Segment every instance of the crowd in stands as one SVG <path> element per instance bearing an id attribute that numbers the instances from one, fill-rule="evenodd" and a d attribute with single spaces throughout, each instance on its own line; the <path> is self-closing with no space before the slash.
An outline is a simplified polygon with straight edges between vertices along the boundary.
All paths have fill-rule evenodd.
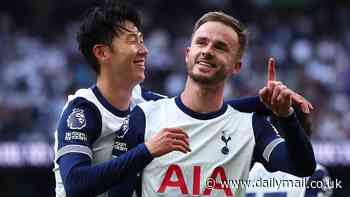
<path id="1" fill-rule="evenodd" d="M 330 9 L 316 6 L 311 12 L 304 8 L 291 9 L 275 7 L 266 1 L 252 1 L 248 4 L 225 0 L 221 1 L 212 0 L 179 2 L 175 1 L 153 1 L 144 1 L 139 7 L 142 11 L 143 29 L 145 33 L 145 43 L 150 52 L 147 61 L 146 79 L 143 85 L 147 88 L 162 94 L 176 96 L 184 87 L 186 70 L 184 61 L 185 47 L 189 45 L 193 26 L 196 19 L 208 10 L 223 10 L 242 21 L 247 27 L 250 33 L 249 45 L 243 59 L 243 66 L 240 75 L 232 78 L 226 91 L 227 98 L 257 95 L 258 91 L 266 82 L 267 64 L 268 57 L 273 56 L 277 59 L 278 78 L 311 101 L 315 108 L 312 116 L 313 124 L 312 140 L 339 140 L 350 139 L 350 59 L 350 28 L 348 21 L 350 17 L 349 7 L 334 7 Z M 80 54 L 74 37 L 79 24 L 76 20 L 65 21 L 63 29 L 48 39 L 43 35 L 34 33 L 30 27 L 17 27 L 16 21 L 10 13 L 2 12 L 0 16 L 0 41 L 1 45 L 0 62 L 0 141 L 46 141 L 53 144 L 54 132 L 59 115 L 67 96 L 79 88 L 92 86 L 95 76 Z"/>

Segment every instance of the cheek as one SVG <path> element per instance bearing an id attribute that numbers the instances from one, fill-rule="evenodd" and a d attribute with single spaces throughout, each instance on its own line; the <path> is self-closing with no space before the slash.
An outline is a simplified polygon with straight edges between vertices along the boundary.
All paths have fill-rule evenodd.
<path id="1" fill-rule="evenodd" d="M 197 53 L 195 49 L 194 49 L 190 51 L 188 55 L 188 61 L 193 64 L 195 63 L 195 60 L 197 56 Z"/>
<path id="2" fill-rule="evenodd" d="M 133 49 L 129 47 L 127 48 L 121 49 L 118 54 L 119 54 L 118 56 L 119 60 L 123 62 L 124 63 L 129 63 L 134 61 L 132 60 L 134 60 L 137 53 L 137 50 Z"/>
<path id="3" fill-rule="evenodd" d="M 233 58 L 230 57 L 226 55 L 223 56 L 219 59 L 221 59 L 221 63 L 222 61 L 227 67 L 233 65 Z"/>

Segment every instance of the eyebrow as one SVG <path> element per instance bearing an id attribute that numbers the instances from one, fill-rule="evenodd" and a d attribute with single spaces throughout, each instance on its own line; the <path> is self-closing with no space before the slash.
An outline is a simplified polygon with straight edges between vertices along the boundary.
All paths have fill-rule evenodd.
<path id="1" fill-rule="evenodd" d="M 143 38 L 143 33 L 139 31 L 133 31 L 125 27 L 121 26 L 119 26 L 119 28 L 132 34 L 133 35 L 139 36 Z"/>
<path id="2" fill-rule="evenodd" d="M 131 33 L 136 33 L 134 34 L 142 33 L 139 31 L 134 31 L 120 25 L 119 28 L 123 30 Z"/>
<path id="3" fill-rule="evenodd" d="M 225 42 L 218 40 L 214 42 L 215 44 L 216 45 L 222 47 L 229 48 L 229 44 Z"/>
<path id="4" fill-rule="evenodd" d="M 214 40 L 214 45 L 217 46 L 228 48 L 230 47 L 230 44 L 224 41 L 220 40 Z M 199 41 L 208 40 L 208 38 L 204 36 L 199 36 L 193 41 Z"/>
<path id="5" fill-rule="evenodd" d="M 202 40 L 209 39 L 207 37 L 203 36 L 199 36 L 194 39 L 196 40 Z"/>

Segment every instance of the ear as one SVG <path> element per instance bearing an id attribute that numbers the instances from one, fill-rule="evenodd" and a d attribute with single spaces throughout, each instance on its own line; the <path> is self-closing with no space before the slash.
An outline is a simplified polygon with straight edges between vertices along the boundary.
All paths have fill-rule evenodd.
<path id="1" fill-rule="evenodd" d="M 94 44 L 93 50 L 92 48 L 93 53 L 98 61 L 106 61 L 109 57 L 108 47 L 106 45 L 100 44 L 96 44 L 95 46 Z"/>
<path id="2" fill-rule="evenodd" d="M 232 75 L 233 74 L 238 74 L 240 72 L 242 63 L 241 61 L 237 62 L 233 65 Z"/>
<path id="3" fill-rule="evenodd" d="M 186 64 L 187 64 L 189 60 L 187 59 L 189 59 L 190 47 L 186 47 L 185 54 L 185 60 Z"/>

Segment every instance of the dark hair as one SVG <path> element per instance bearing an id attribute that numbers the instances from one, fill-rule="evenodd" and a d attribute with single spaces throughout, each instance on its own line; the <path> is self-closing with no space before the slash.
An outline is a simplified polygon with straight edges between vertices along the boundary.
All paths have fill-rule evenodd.
<path id="1" fill-rule="evenodd" d="M 205 14 L 200 18 L 199 18 L 195 24 L 192 35 L 193 34 L 197 31 L 200 26 L 206 23 L 211 21 L 223 23 L 223 24 L 228 26 L 232 28 L 238 35 L 240 48 L 238 52 L 238 57 L 240 58 L 242 57 L 247 44 L 248 36 L 248 32 L 241 22 L 233 17 L 226 14 L 222 12 L 209 12 Z"/>
<path id="2" fill-rule="evenodd" d="M 81 52 L 97 74 L 101 73 L 100 72 L 100 67 L 99 63 L 97 59 L 93 53 L 93 47 L 97 44 L 104 44 L 110 46 L 114 37 L 119 35 L 121 25 L 127 21 L 133 22 L 136 27 L 140 28 L 140 18 L 139 14 L 135 8 L 130 5 L 125 1 L 117 0 L 106 0 L 104 4 L 90 9 L 86 14 L 80 26 L 80 28 L 77 34 L 77 41 Z"/>

